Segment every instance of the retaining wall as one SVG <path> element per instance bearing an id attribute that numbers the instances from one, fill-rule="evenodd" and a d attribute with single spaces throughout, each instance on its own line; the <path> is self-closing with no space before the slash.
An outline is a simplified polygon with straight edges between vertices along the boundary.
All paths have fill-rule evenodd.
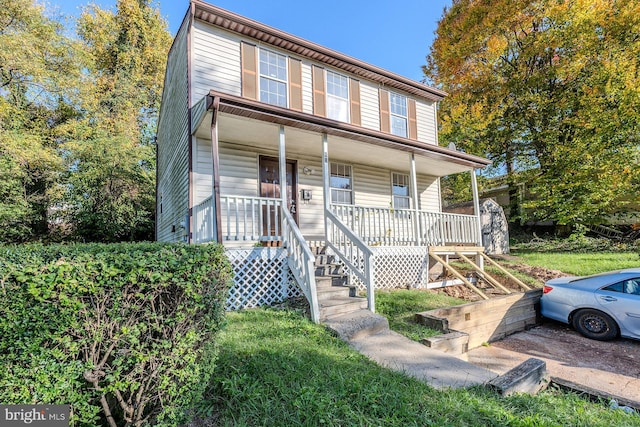
<path id="1" fill-rule="evenodd" d="M 516 332 L 525 330 L 539 323 L 539 312 L 538 308 L 542 290 L 538 289 L 522 293 L 516 293 L 490 299 L 457 306 L 438 309 L 416 314 L 416 322 L 441 331 L 445 334 L 453 332 L 462 332 L 468 334 L 468 343 L 459 351 L 464 352 L 488 342 L 496 341 Z"/>

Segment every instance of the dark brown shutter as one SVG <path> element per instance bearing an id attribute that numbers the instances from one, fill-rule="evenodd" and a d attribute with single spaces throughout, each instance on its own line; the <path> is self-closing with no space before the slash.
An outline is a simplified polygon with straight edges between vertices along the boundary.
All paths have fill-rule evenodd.
<path id="1" fill-rule="evenodd" d="M 313 65 L 312 70 L 313 68 L 313 102 L 314 114 L 319 116 L 326 117 L 325 83 L 324 74 L 324 69 L 320 67 Z"/>
<path id="2" fill-rule="evenodd" d="M 417 140 L 417 122 L 416 105 L 416 101 L 413 99 L 407 99 L 408 115 L 408 137 L 413 140 Z"/>
<path id="3" fill-rule="evenodd" d="M 293 58 L 289 58 L 289 81 L 290 85 L 289 96 L 289 105 L 290 109 L 298 111 L 302 111 L 302 74 L 301 61 Z"/>
<path id="4" fill-rule="evenodd" d="M 390 133 L 390 114 L 389 93 L 387 90 L 381 89 L 379 91 L 380 122 L 380 130 L 386 133 Z"/>
<path id="5" fill-rule="evenodd" d="M 242 96 L 254 100 L 258 100 L 258 68 L 257 47 L 242 41 L 241 46 L 241 56 L 242 78 Z"/>
<path id="6" fill-rule="evenodd" d="M 361 123 L 361 115 L 360 92 L 360 85 L 359 81 L 354 79 L 350 79 L 349 89 L 350 91 L 350 109 L 351 123 L 360 127 Z"/>

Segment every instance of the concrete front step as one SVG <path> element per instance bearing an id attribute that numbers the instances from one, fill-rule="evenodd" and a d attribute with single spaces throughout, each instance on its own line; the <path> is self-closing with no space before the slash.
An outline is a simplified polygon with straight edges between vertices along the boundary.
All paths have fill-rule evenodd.
<path id="1" fill-rule="evenodd" d="M 319 299 L 320 313 L 320 320 L 324 321 L 333 316 L 336 316 L 367 308 L 367 299 L 362 297 L 334 296 L 327 299 Z"/>
<path id="2" fill-rule="evenodd" d="M 342 340 L 347 341 L 369 335 L 376 334 L 380 332 L 388 330 L 389 326 L 387 318 L 378 314 L 373 313 L 366 309 L 361 309 L 356 311 L 339 315 L 333 316 L 325 320 L 325 326 L 336 333 Z"/>

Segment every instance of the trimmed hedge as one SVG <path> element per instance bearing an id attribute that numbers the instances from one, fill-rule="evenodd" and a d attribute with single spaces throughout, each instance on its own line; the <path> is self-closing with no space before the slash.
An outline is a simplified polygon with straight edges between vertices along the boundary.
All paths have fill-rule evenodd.
<path id="1" fill-rule="evenodd" d="M 176 425 L 188 419 L 189 410 L 198 404 L 215 363 L 215 336 L 222 324 L 231 268 L 220 245 L 177 245 L 147 243 L 142 244 L 23 246 L 0 247 L 0 402 L 7 404 L 72 404 L 72 421 L 79 425 L 107 424 L 112 425 Z"/>

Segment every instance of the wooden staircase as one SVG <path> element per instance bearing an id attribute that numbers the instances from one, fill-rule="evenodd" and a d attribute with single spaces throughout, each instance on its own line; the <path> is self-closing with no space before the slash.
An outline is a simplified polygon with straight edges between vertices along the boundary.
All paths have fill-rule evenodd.
<path id="1" fill-rule="evenodd" d="M 327 254 L 324 247 L 311 247 L 312 251 L 316 256 L 315 266 L 316 286 L 320 311 L 320 320 L 324 322 L 332 318 L 355 312 L 360 310 L 367 309 L 367 298 L 357 296 L 356 287 L 348 285 L 348 278 L 342 270 L 341 264 L 335 262 L 335 256 Z"/>
<path id="2" fill-rule="evenodd" d="M 429 246 L 429 255 L 435 260 L 443 266 L 446 270 L 485 300 L 490 299 L 482 290 L 477 287 L 466 277 L 453 266 L 449 262 L 450 257 L 465 262 L 471 266 L 476 275 L 490 285 L 506 294 L 511 294 L 512 291 L 503 286 L 500 282 L 486 272 L 483 265 L 485 261 L 489 263 L 508 277 L 521 287 L 525 292 L 532 289 L 502 267 L 485 254 L 483 247 L 473 246 Z"/>

